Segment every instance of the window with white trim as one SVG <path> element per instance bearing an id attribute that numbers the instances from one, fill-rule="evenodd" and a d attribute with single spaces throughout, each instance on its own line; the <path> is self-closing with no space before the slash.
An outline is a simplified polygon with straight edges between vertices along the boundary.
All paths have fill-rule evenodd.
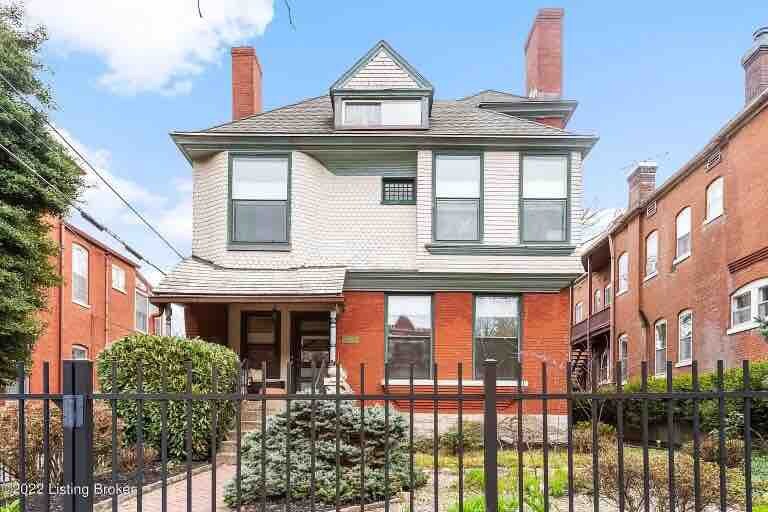
<path id="1" fill-rule="evenodd" d="M 691 207 L 686 207 L 676 216 L 676 259 L 679 260 L 690 255 L 691 253 Z"/>
<path id="2" fill-rule="evenodd" d="M 74 360 L 88 360 L 88 348 L 82 345 L 72 345 L 71 358 Z"/>
<path id="3" fill-rule="evenodd" d="M 655 353 L 654 370 L 656 375 L 663 375 L 666 369 L 667 355 L 667 324 L 666 320 L 658 320 L 654 326 L 655 342 Z"/>
<path id="4" fill-rule="evenodd" d="M 422 101 L 418 99 L 405 99 L 401 100 L 343 100 L 343 107 L 342 122 L 344 126 L 361 128 L 380 127 L 422 126 Z"/>
<path id="5" fill-rule="evenodd" d="M 599 288 L 595 290 L 594 294 L 593 307 L 595 312 L 601 311 L 602 307 L 602 298 L 603 292 Z"/>
<path id="6" fill-rule="evenodd" d="M 583 302 L 579 302 L 575 305 L 574 310 L 574 322 L 577 323 L 581 322 L 583 319 Z"/>
<path id="7" fill-rule="evenodd" d="M 600 353 L 599 358 L 599 369 L 598 382 L 604 383 L 610 381 L 610 354 L 607 348 Z"/>
<path id="8" fill-rule="evenodd" d="M 768 319 L 768 278 L 763 278 L 747 284 L 743 286 L 731 295 L 731 329 L 744 330 L 757 327 L 759 320 Z"/>
<path id="9" fill-rule="evenodd" d="M 626 382 L 628 378 L 629 371 L 628 370 L 629 360 L 628 351 L 629 349 L 628 344 L 629 340 L 628 335 L 624 334 L 619 337 L 618 342 L 619 360 L 621 364 L 621 378 L 622 382 Z"/>
<path id="10" fill-rule="evenodd" d="M 435 173 L 434 238 L 438 241 L 476 241 L 480 239 L 482 173 L 481 169 L 482 161 L 481 156 L 477 154 L 435 154 Z"/>
<path id="11" fill-rule="evenodd" d="M 409 379 L 411 364 L 414 369 L 414 378 L 422 379 L 431 377 L 432 361 L 432 295 L 387 295 L 386 302 L 387 313 L 386 324 L 386 359 L 388 363 L 391 377 L 395 379 Z"/>
<path id="12" fill-rule="evenodd" d="M 646 250 L 645 254 L 646 258 L 645 272 L 646 278 L 657 273 L 658 255 L 658 231 L 652 231 L 646 238 Z"/>
<path id="13" fill-rule="evenodd" d="M 691 362 L 692 358 L 693 340 L 693 316 L 692 311 L 688 310 L 679 313 L 678 334 L 679 343 L 678 350 L 678 364 Z"/>
<path id="14" fill-rule="evenodd" d="M 285 156 L 264 155 L 262 156 L 237 156 L 232 158 L 231 181 L 231 220 L 230 233 L 232 243 L 288 243 L 289 207 L 288 186 L 289 178 L 289 158 Z"/>
<path id="15" fill-rule="evenodd" d="M 527 242 L 565 242 L 568 237 L 568 223 L 567 219 L 568 203 L 568 157 L 563 155 L 527 155 L 523 157 L 522 210 L 522 241 Z"/>
<path id="16" fill-rule="evenodd" d="M 149 310 L 149 301 L 147 295 L 137 290 L 135 294 L 135 330 L 145 333 L 148 332 Z"/>
<path id="17" fill-rule="evenodd" d="M 519 305 L 520 300 L 518 296 L 483 296 L 479 295 L 475 297 L 474 356 L 474 377 L 480 380 L 483 376 L 483 362 L 487 359 L 493 359 L 497 361 L 497 378 L 502 379 L 518 379 L 519 375 L 520 310 Z"/>
<path id="18" fill-rule="evenodd" d="M 604 303 L 606 307 L 610 306 L 612 303 L 612 285 L 608 284 L 605 289 L 605 296 Z"/>
<path id="19" fill-rule="evenodd" d="M 126 292 L 126 274 L 124 269 L 116 264 L 112 264 L 111 269 L 111 284 L 112 288 L 122 292 Z"/>
<path id="20" fill-rule="evenodd" d="M 89 305 L 89 254 L 88 250 L 81 246 L 76 244 L 72 244 L 72 300 L 82 305 Z"/>
<path id="21" fill-rule="evenodd" d="M 718 217 L 724 213 L 724 178 L 721 176 L 712 181 L 708 186 L 706 190 L 706 221 L 710 221 Z"/>
<path id="22" fill-rule="evenodd" d="M 629 257 L 628 253 L 624 252 L 619 256 L 617 265 L 618 269 L 618 293 L 623 293 L 629 290 Z"/>

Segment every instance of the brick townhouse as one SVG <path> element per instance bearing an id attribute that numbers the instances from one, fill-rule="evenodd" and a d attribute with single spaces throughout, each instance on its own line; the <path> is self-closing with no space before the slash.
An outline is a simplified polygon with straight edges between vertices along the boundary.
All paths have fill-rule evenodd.
<path id="1" fill-rule="evenodd" d="M 33 348 L 32 363 L 27 385 L 31 393 L 43 392 L 43 361 L 50 362 L 50 392 L 59 392 L 61 380 L 61 360 L 66 359 L 94 359 L 110 343 L 133 332 L 159 332 L 162 326 L 158 309 L 148 301 L 152 291 L 149 283 L 140 273 L 137 263 L 67 221 L 52 221 L 51 235 L 59 247 L 59 255 L 54 262 L 64 284 L 49 290 L 47 307 L 40 315 L 46 327 Z"/>
<path id="2" fill-rule="evenodd" d="M 527 390 L 541 389 L 541 362 L 550 363 L 549 390 L 564 390 L 569 348 L 569 286 L 583 270 L 575 247 L 581 242 L 582 163 L 597 137 L 565 130 L 577 103 L 562 97 L 562 9 L 542 9 L 537 15 L 525 43 L 526 90 L 523 96 L 489 89 L 458 99 L 435 99 L 435 87 L 386 41 L 378 42 L 321 95 L 262 113 L 261 67 L 252 47 L 232 49 L 233 121 L 204 130 L 172 133 L 172 138 L 193 167 L 193 253 L 157 285 L 152 300 L 165 309 L 169 303 L 185 304 L 187 332 L 230 347 L 255 368 L 268 362 L 267 385 L 274 393 L 308 388 L 312 363 L 329 365 L 331 375 L 341 368 L 353 390 L 382 391 L 385 360 L 389 363 L 392 392 L 406 392 L 411 364 L 417 389 L 432 388 L 435 363 L 440 391 L 456 390 L 460 362 L 465 388 L 480 388 L 484 358 L 498 359 L 499 387 L 510 390 L 520 382 Z M 250 379 L 255 387 L 263 376 L 254 369 Z M 360 379 L 359 363 L 366 363 L 365 381 Z M 522 362 L 523 376 L 517 373 L 517 361 Z"/>
<path id="3" fill-rule="evenodd" d="M 638 375 L 642 361 L 649 361 L 649 374 L 664 375 L 666 361 L 673 362 L 675 372 L 689 371 L 692 360 L 698 360 L 702 369 L 713 369 L 720 358 L 729 366 L 738 365 L 743 358 L 758 359 L 768 357 L 768 342 L 756 331 L 757 317 L 768 317 L 768 228 L 766 202 L 768 193 L 768 56 L 768 27 L 754 33 L 754 43 L 741 60 L 745 71 L 745 106 L 692 158 L 657 189 L 655 162 L 640 162 L 628 177 L 629 198 L 627 212 L 612 223 L 606 232 L 585 246 L 582 258 L 586 272 L 573 286 L 572 358 L 580 365 L 578 375 L 584 376 L 583 365 L 593 357 L 600 361 L 600 379 L 609 380 L 615 361 L 622 361 L 625 377 Z"/>

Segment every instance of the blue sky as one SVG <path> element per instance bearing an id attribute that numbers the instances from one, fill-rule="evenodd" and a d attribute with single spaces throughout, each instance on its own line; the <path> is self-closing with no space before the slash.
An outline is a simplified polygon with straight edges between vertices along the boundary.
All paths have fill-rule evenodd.
<path id="1" fill-rule="evenodd" d="M 156 19 L 169 18 L 164 34 L 163 23 L 148 23 L 129 12 L 97 8 L 87 0 L 68 1 L 66 11 L 54 12 L 56 2 L 29 0 L 33 17 L 51 25 L 51 38 L 44 55 L 59 108 L 52 118 L 86 148 L 115 179 L 118 186 L 133 187 L 133 196 L 185 251 L 190 250 L 182 202 L 189 199 L 190 167 L 167 136 L 169 131 L 203 128 L 228 120 L 231 114 L 229 44 L 254 44 L 263 67 L 265 109 L 325 93 L 332 82 L 379 39 L 386 39 L 435 85 L 438 98 L 457 98 L 487 88 L 523 93 L 523 45 L 536 9 L 547 5 L 527 1 L 425 2 L 343 2 L 291 0 L 296 29 L 290 28 L 283 0 L 275 2 L 273 15 L 268 0 L 200 0 L 204 18 L 199 21 L 194 0 L 168 2 L 169 7 L 154 7 Z M 700 149 L 721 125 L 743 105 L 743 72 L 739 60 L 751 43 L 753 30 L 768 23 L 765 2 L 739 2 L 739 8 L 726 8 L 722 3 L 645 1 L 635 3 L 559 2 L 565 9 L 565 96 L 580 102 L 569 129 L 597 133 L 601 138 L 585 163 L 586 204 L 593 207 L 618 207 L 626 205 L 626 172 L 633 161 L 657 157 L 662 181 Z M 97 199 L 88 208 L 106 218 L 137 247 L 161 265 L 172 265 L 176 258 L 114 204 Z M 240 11 L 247 3 L 251 12 L 243 21 Z M 184 48 L 190 48 L 199 53 L 185 56 Z M 218 27 L 211 36 L 205 24 Z"/>

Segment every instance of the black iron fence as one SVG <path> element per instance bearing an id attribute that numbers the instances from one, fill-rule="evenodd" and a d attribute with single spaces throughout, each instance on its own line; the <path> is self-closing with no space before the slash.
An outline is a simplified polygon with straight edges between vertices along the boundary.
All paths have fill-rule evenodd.
<path id="1" fill-rule="evenodd" d="M 220 510 L 223 494 L 232 510 L 331 510 L 359 504 L 361 512 L 377 501 L 386 512 L 397 502 L 401 510 L 468 510 L 467 425 L 468 409 L 482 419 L 482 469 L 478 491 L 484 510 L 585 510 L 669 510 L 753 510 L 755 494 L 766 489 L 752 484 L 753 454 L 767 447 L 755 442 L 755 434 L 768 430 L 766 424 L 752 425 L 753 407 L 768 402 L 768 390 L 752 386 L 749 362 L 743 362 L 739 389 L 726 389 L 723 363 L 717 365 L 713 388 L 701 388 L 697 362 L 691 365 L 691 390 L 674 390 L 672 364 L 668 363 L 664 390 L 649 390 L 647 364 L 642 363 L 639 391 L 627 393 L 621 380 L 601 389 L 593 368 L 590 390 L 577 392 L 571 385 L 571 364 L 554 372 L 544 363 L 530 386 L 520 366 L 515 384 L 497 382 L 495 361 L 484 362 L 482 387 L 464 380 L 460 363 L 451 381 L 439 379 L 435 364 L 429 383 L 415 379 L 413 367 L 407 380 L 393 383 L 385 364 L 383 382 L 373 390 L 366 389 L 366 365 L 360 365 L 355 392 L 344 394 L 341 372 L 313 367 L 312 389 L 308 393 L 270 392 L 266 366 L 262 367 L 260 392 L 250 393 L 244 366 L 235 382 L 220 382 L 215 367 L 210 376 L 214 392 L 195 392 L 194 368 L 187 366 L 184 391 L 169 391 L 163 376 L 163 390 L 144 390 L 142 366 L 136 368 L 136 390 L 118 390 L 114 371 L 110 393 L 93 388 L 93 365 L 87 361 L 64 361 L 62 393 L 49 393 L 48 364 L 44 367 L 44 392 L 0 394 L 5 408 L 17 416 L 16 460 L 0 462 L 13 477 L 0 498 L 17 502 L 19 510 L 92 511 L 100 497 L 94 493 L 98 456 L 109 459 L 106 481 L 116 487 L 127 482 L 120 472 L 120 430 L 130 433 L 129 451 L 136 457 L 128 479 L 134 486 L 130 508 L 144 511 L 148 450 L 156 450 L 160 510 L 201 510 L 193 481 L 200 465 L 195 454 L 206 453 L 204 471 L 210 478 L 205 509 Z M 35 461 L 39 480 L 28 479 L 28 408 L 32 402 L 42 404 L 41 458 Z M 94 454 L 94 439 L 105 426 L 93 424 L 96 403 L 109 405 L 111 454 Z M 702 407 L 716 408 L 717 431 L 704 433 L 700 420 Z M 444 416 L 452 417 L 452 453 L 445 454 L 440 434 Z M 51 416 L 56 410 L 61 417 L 63 446 L 51 446 Z M 562 490 L 552 493 L 552 460 L 564 460 Z M 456 501 L 448 508 L 441 482 L 449 466 Z M 689 431 L 681 435 L 680 406 L 683 402 L 691 407 Z M 207 404 L 207 431 L 200 436 L 196 404 Z M 172 460 L 170 447 L 182 434 L 185 457 Z M 232 481 L 223 490 L 217 473 L 234 466 Z M 599 422 L 605 405 L 611 405 L 610 421 L 616 430 L 604 428 Z M 118 491 L 107 498 L 112 511 L 126 508 Z M 61 478 L 51 479 L 52 461 L 61 455 Z M 425 444 L 415 431 L 418 422 L 432 430 Z M 554 433 L 550 423 L 554 415 L 565 423 L 564 432 Z M 586 438 L 576 424 L 578 417 L 591 419 Z M 732 463 L 729 442 L 739 439 L 736 468 Z M 130 403 L 131 422 L 121 424 L 120 409 Z M 651 439 L 650 428 L 663 426 L 666 439 Z M 503 421 L 512 419 L 512 435 L 500 436 Z M 740 424 L 728 423 L 726 404 L 730 415 L 737 406 Z M 626 420 L 628 408 L 640 411 L 639 419 Z M 650 413 L 663 404 L 664 422 Z M 172 465 L 183 478 L 168 482 Z M 182 504 L 171 495 L 180 488 L 186 496 Z M 525 419 L 533 419 L 537 427 L 532 435 Z M 714 441 L 714 458 L 703 445 Z M 534 454 L 537 462 L 529 469 L 525 461 Z M 625 427 L 629 422 L 637 432 L 631 437 Z M 234 418 L 227 420 L 226 408 L 234 408 Z M 183 422 L 183 433 L 168 427 Z M 428 500 L 417 501 L 418 493 L 427 494 Z M 689 436 L 690 451 L 681 449 Z M 225 444 L 234 452 L 223 456 Z M 656 464 L 663 459 L 662 476 Z M 623 375 L 619 364 L 614 375 Z M 26 376 L 20 367 L 19 382 Z M 150 409 L 160 415 L 147 416 Z"/>

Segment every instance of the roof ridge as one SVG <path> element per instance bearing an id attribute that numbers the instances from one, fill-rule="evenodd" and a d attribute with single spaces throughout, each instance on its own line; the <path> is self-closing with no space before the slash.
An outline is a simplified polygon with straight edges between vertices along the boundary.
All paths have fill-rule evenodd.
<path id="1" fill-rule="evenodd" d="M 502 94 L 506 94 L 512 96 L 524 99 L 528 97 L 513 93 L 496 89 L 491 88 L 487 88 L 473 94 L 467 95 L 467 96 L 455 99 L 454 101 L 465 101 L 469 99 L 480 95 L 484 93 L 491 92 Z"/>
<path id="2" fill-rule="evenodd" d="M 459 107 L 491 114 L 508 118 L 512 118 L 519 121 L 539 127 L 544 127 L 566 135 L 579 135 L 579 134 L 538 122 L 512 115 L 487 109 L 483 109 L 476 106 L 462 104 L 456 101 L 453 102 Z"/>
<path id="3" fill-rule="evenodd" d="M 347 265 L 306 265 L 290 267 L 276 268 L 251 268 L 231 267 L 220 265 L 214 262 L 198 256 L 192 255 L 180 262 L 179 265 L 185 262 L 191 261 L 206 265 L 219 270 L 248 271 L 250 272 L 257 271 L 270 271 L 268 272 L 283 271 L 311 270 L 334 269 L 346 269 Z"/>
<path id="4" fill-rule="evenodd" d="M 252 114 L 239 119 L 227 121 L 201 130 L 203 132 L 226 126 L 233 123 L 238 122 L 272 113 L 290 108 L 322 98 L 329 98 L 329 94 L 324 94 L 313 97 L 307 98 L 262 112 Z"/>

